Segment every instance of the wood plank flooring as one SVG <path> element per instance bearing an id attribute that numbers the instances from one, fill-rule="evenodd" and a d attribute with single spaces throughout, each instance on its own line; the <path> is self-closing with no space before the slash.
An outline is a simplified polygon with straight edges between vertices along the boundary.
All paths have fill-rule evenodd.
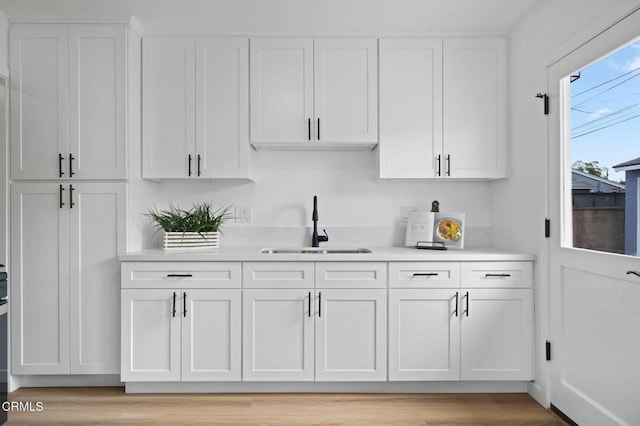
<path id="1" fill-rule="evenodd" d="M 528 394 L 125 394 L 122 388 L 103 387 L 99 388 L 22 388 L 9 395 L 9 401 L 30 402 L 42 402 L 43 411 L 10 411 L 8 424 L 58 424 L 62 425 L 113 424 L 130 424 L 149 425 L 153 424 L 261 425 L 299 426 L 304 425 L 386 425 L 400 426 L 409 425 L 565 425 L 562 421 L 539 405 Z"/>

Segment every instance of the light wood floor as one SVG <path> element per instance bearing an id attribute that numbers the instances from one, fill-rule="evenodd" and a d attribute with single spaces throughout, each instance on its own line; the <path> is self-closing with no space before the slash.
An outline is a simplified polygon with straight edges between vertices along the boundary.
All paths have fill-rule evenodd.
<path id="1" fill-rule="evenodd" d="M 125 394 L 122 388 L 23 388 L 9 395 L 9 401 L 22 401 L 43 402 L 42 412 L 9 412 L 9 424 L 58 424 L 62 425 L 83 424 L 145 424 L 270 425 L 367 425 L 397 425 L 565 425 L 562 421 L 539 405 L 528 394 Z"/>

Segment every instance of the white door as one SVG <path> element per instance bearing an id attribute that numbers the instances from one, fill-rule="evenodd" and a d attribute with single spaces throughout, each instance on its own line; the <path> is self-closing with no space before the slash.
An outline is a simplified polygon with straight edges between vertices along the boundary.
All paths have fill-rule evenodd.
<path id="1" fill-rule="evenodd" d="M 69 156 L 69 172 L 79 179 L 124 179 L 127 175 L 126 128 L 126 30 L 124 26 L 110 25 L 73 25 L 69 31 L 69 149 L 63 154 Z"/>
<path id="2" fill-rule="evenodd" d="M 251 124 L 250 134 L 251 142 L 309 142 L 314 139 L 313 106 L 313 39 L 301 38 L 251 38 L 250 61 Z"/>
<path id="3" fill-rule="evenodd" d="M 69 221 L 68 200 L 64 199 L 65 206 L 60 204 L 68 191 L 61 191 L 62 186 L 54 183 L 13 183 L 11 187 L 11 267 L 12 369 L 12 374 L 69 374 Z"/>
<path id="4" fill-rule="evenodd" d="M 351 39 L 328 38 L 314 40 L 314 90 L 315 140 L 322 142 L 369 142 L 374 143 L 378 141 L 378 113 L 377 90 L 378 86 L 377 59 L 377 39 Z"/>
<path id="5" fill-rule="evenodd" d="M 243 299 L 243 381 L 314 381 L 314 312 L 313 291 L 302 289 L 270 290 L 244 290 Z"/>
<path id="6" fill-rule="evenodd" d="M 195 139 L 195 40 L 191 38 L 144 38 L 143 46 L 143 178 L 187 178 L 196 176 Z"/>
<path id="7" fill-rule="evenodd" d="M 148 290 L 129 289 L 121 291 L 121 308 L 122 314 L 121 334 L 122 338 L 121 359 L 121 381 L 179 381 L 181 377 L 181 344 L 180 340 L 181 326 L 181 321 L 179 305 L 179 292 L 171 290 Z"/>
<path id="8" fill-rule="evenodd" d="M 462 289 L 460 302 L 461 342 L 461 380 L 514 380 L 527 381 L 533 379 L 533 319 L 532 290 L 526 289 Z"/>
<path id="9" fill-rule="evenodd" d="M 387 381 L 387 317 L 386 290 L 378 289 L 339 290 L 323 289 L 316 292 L 317 309 L 316 330 L 316 381 Z"/>
<path id="10" fill-rule="evenodd" d="M 443 127 L 444 147 L 440 159 L 442 175 L 460 178 L 495 178 L 506 177 L 506 89 L 507 85 L 506 62 L 506 39 L 468 39 L 448 39 L 443 41 Z"/>
<path id="11" fill-rule="evenodd" d="M 640 13 L 635 12 L 548 69 L 550 103 L 549 129 L 549 191 L 551 227 L 550 250 L 550 281 L 551 403 L 580 425 L 591 426 L 640 424 L 638 397 L 640 393 L 640 341 L 638 337 L 640 288 L 640 277 L 628 271 L 640 272 L 640 259 L 635 255 L 625 255 L 575 248 L 573 243 L 570 142 L 569 108 L 571 104 L 569 76 L 599 58 L 609 67 L 608 54 L 638 37 L 640 25 Z M 616 151 L 616 138 L 605 138 L 601 150 Z M 620 158 L 635 158 L 638 153 L 622 152 Z M 625 221 L 637 221 L 638 217 L 626 216 Z M 636 203 L 633 197 L 626 202 Z"/>
<path id="12" fill-rule="evenodd" d="M 389 294 L 389 381 L 460 380 L 460 291 L 452 289 L 390 289 Z"/>
<path id="13" fill-rule="evenodd" d="M 380 164 L 380 178 L 431 178 L 437 176 L 438 172 L 435 152 L 442 153 L 442 40 L 421 39 L 382 39 L 380 43 L 380 136 L 379 146 Z"/>
<path id="14" fill-rule="evenodd" d="M 68 177 L 67 149 L 68 139 L 67 117 L 68 53 L 68 31 L 65 25 L 53 25 L 15 24 L 11 30 L 11 159 L 11 178 L 16 179 L 53 179 L 61 177 Z"/>
<path id="15" fill-rule="evenodd" d="M 241 374 L 241 290 L 203 289 L 191 289 L 180 292 L 181 306 L 180 312 L 182 319 L 182 381 L 240 381 Z"/>
<path id="16" fill-rule="evenodd" d="M 197 38 L 196 45 L 196 176 L 206 178 L 249 178 L 249 64 L 248 38 Z"/>
<path id="17" fill-rule="evenodd" d="M 117 256 L 126 251 L 126 185 L 121 183 L 74 183 L 66 184 L 70 219 L 70 374 L 118 374 L 120 370 L 120 267 Z"/>

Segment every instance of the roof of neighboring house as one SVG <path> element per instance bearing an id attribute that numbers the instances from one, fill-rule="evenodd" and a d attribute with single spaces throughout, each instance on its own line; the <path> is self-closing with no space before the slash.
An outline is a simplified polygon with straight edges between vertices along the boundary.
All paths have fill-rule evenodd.
<path id="1" fill-rule="evenodd" d="M 614 166 L 613 167 L 617 172 L 629 170 L 635 170 L 640 169 L 640 157 L 633 159 L 626 162 L 624 162 Z"/>
<path id="2" fill-rule="evenodd" d="M 572 190 L 589 190 L 589 192 L 625 192 L 625 185 L 617 182 L 611 181 L 605 178 L 600 177 L 578 170 L 572 170 Z"/>

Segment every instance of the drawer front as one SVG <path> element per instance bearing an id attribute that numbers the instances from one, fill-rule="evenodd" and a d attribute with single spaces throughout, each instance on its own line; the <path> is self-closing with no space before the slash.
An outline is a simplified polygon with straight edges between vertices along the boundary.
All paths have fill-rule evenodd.
<path id="1" fill-rule="evenodd" d="M 460 263 L 456 262 L 391 262 L 389 265 L 389 286 L 392 288 L 460 288 Z"/>
<path id="2" fill-rule="evenodd" d="M 160 289 L 191 288 L 241 288 L 241 262 L 123 262 L 121 269 L 121 288 L 156 288 Z"/>
<path id="3" fill-rule="evenodd" d="M 387 284 L 387 272 L 386 263 L 382 262 L 318 262 L 316 265 L 316 288 L 386 288 Z"/>
<path id="4" fill-rule="evenodd" d="M 462 286 L 470 288 L 527 288 L 532 287 L 533 279 L 532 262 L 463 262 L 461 266 L 462 280 Z"/>
<path id="5" fill-rule="evenodd" d="M 313 262 L 243 262 L 243 288 L 314 288 L 314 266 Z"/>

